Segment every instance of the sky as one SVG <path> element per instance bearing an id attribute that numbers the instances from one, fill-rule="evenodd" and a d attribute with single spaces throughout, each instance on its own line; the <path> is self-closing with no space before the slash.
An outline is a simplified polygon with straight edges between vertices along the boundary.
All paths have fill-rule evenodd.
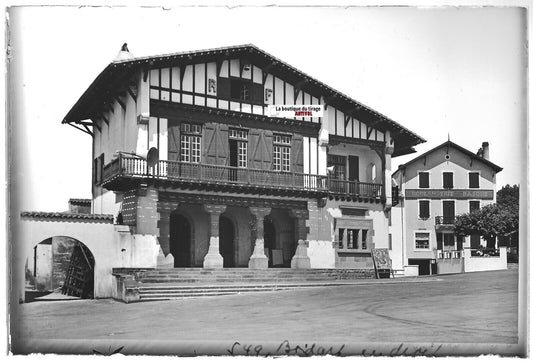
<path id="1" fill-rule="evenodd" d="M 449 139 L 475 153 L 485 140 L 490 144 L 490 160 L 505 169 L 497 175 L 497 187 L 520 183 L 526 162 L 526 13 L 518 8 L 478 8 L 458 7 L 436 8 L 396 7 L 165 7 L 41 7 L 14 7 L 9 12 L 10 57 L 8 98 L 11 122 L 7 133 L 12 194 L 10 199 L 15 210 L 65 211 L 69 198 L 91 198 L 91 136 L 60 122 L 99 73 L 113 60 L 125 41 L 134 56 L 145 56 L 250 43 L 356 100 L 378 111 L 426 139 L 426 143 L 416 147 L 417 154 L 394 158 L 391 170 Z"/>

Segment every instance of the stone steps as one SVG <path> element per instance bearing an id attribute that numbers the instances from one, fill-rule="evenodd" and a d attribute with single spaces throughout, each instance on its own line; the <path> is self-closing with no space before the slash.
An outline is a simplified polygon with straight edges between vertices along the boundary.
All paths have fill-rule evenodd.
<path id="1" fill-rule="evenodd" d="M 140 301 L 166 300 L 173 299 L 194 298 L 216 296 L 232 295 L 244 293 L 257 292 L 267 292 L 306 288 L 337 286 L 345 285 L 345 283 L 333 283 L 311 283 L 303 284 L 299 283 L 289 284 L 238 285 L 230 285 L 226 286 L 216 285 L 192 286 L 185 286 L 178 284 L 167 285 L 155 284 L 146 284 L 139 287 Z"/>
<path id="2" fill-rule="evenodd" d="M 262 270 L 243 268 L 219 269 L 187 268 L 173 268 L 171 269 L 114 269 L 113 274 L 117 281 L 117 298 L 126 302 L 135 302 L 160 299 L 169 299 L 191 297 L 201 297 L 216 296 L 249 292 L 258 292 L 282 290 L 311 287 L 338 286 L 356 280 L 375 278 L 374 269 L 266 269 Z"/>

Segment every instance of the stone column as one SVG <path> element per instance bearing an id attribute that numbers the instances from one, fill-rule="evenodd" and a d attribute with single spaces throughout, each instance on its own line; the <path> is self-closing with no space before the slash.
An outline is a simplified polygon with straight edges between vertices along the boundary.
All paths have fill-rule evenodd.
<path id="1" fill-rule="evenodd" d="M 209 247 L 208 252 L 204 258 L 203 267 L 206 268 L 223 268 L 223 258 L 220 253 L 219 248 L 219 222 L 220 216 L 226 209 L 226 205 L 212 205 L 204 204 L 204 209 L 208 214 L 208 221 L 210 225 L 209 232 L 210 239 L 209 240 Z"/>
<path id="2" fill-rule="evenodd" d="M 308 210 L 294 210 L 290 210 L 291 216 L 295 218 L 295 234 L 298 244 L 294 255 L 291 261 L 291 268 L 298 269 L 306 269 L 310 268 L 310 259 L 307 253 L 307 237 L 306 222 L 305 222 L 308 217 Z"/>
<path id="3" fill-rule="evenodd" d="M 159 234 L 158 240 L 160 248 L 157 258 L 157 268 L 174 268 L 174 260 L 173 256 L 170 252 L 169 242 L 170 234 L 169 235 L 170 227 L 170 211 L 160 210 L 159 213 L 159 218 L 158 222 Z"/>
<path id="4" fill-rule="evenodd" d="M 268 259 L 265 254 L 264 245 L 264 218 L 269 214 L 271 210 L 270 208 L 254 207 L 250 207 L 250 212 L 255 216 L 256 220 L 256 238 L 253 252 L 250 258 L 249 263 L 249 268 L 256 269 L 264 269 L 268 268 Z"/>

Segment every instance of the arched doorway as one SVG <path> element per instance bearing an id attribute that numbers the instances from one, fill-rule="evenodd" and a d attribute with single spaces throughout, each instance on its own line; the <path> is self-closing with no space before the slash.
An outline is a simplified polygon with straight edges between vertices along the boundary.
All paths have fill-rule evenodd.
<path id="1" fill-rule="evenodd" d="M 95 262 L 94 257 L 89 248 L 79 241 L 73 238 L 65 236 L 53 236 L 40 242 L 33 247 L 32 253 L 28 258 L 25 265 L 26 291 L 25 298 L 27 302 L 52 293 L 60 293 L 82 298 L 94 298 L 94 270 Z"/>
<path id="2" fill-rule="evenodd" d="M 264 245 L 266 254 L 268 258 L 268 268 L 274 267 L 275 263 L 273 257 L 275 256 L 276 248 L 276 230 L 273 222 L 270 216 L 266 216 L 264 220 Z"/>
<path id="3" fill-rule="evenodd" d="M 221 215 L 219 222 L 219 247 L 220 253 L 223 258 L 223 268 L 235 267 L 234 241 L 235 239 L 235 231 L 233 223 L 228 217 Z"/>
<path id="4" fill-rule="evenodd" d="M 192 262 L 191 259 L 191 245 L 192 241 L 191 232 L 191 225 L 188 219 L 184 215 L 177 213 L 172 213 L 170 217 L 170 240 L 169 244 L 170 252 L 174 258 L 174 267 L 191 267 Z"/>

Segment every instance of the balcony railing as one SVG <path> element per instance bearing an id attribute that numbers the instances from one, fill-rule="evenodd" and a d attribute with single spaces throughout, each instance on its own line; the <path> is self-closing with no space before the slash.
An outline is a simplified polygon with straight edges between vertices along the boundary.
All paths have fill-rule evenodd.
<path id="1" fill-rule="evenodd" d="M 436 226 L 441 225 L 454 225 L 455 221 L 457 217 L 453 216 L 454 217 L 436 216 L 435 219 L 435 224 Z"/>
<path id="2" fill-rule="evenodd" d="M 160 161 L 148 168 L 146 160 L 137 157 L 125 156 L 121 154 L 104 167 L 103 172 L 102 185 L 107 186 L 119 178 L 151 178 L 174 181 L 187 181 L 195 183 L 202 183 L 211 182 L 215 183 L 242 186 L 257 186 L 268 188 L 292 189 L 315 192 L 331 193 L 373 198 L 381 198 L 383 188 L 381 184 L 367 183 L 352 181 L 332 179 L 321 175 L 242 168 L 198 163 L 190 163 L 175 161 Z"/>

